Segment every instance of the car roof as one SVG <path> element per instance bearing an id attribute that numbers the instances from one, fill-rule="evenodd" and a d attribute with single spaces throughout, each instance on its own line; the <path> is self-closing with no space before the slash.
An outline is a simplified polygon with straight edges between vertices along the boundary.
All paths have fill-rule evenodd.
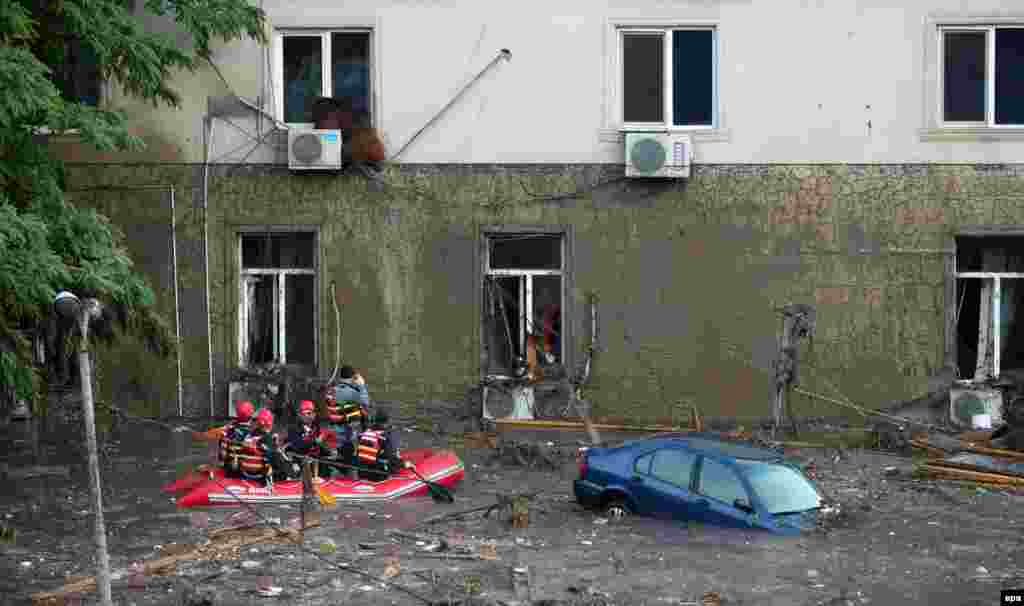
<path id="1" fill-rule="evenodd" d="M 637 440 L 623 445 L 630 448 L 645 447 L 662 447 L 672 445 L 681 445 L 700 454 L 729 457 L 739 459 L 762 461 L 777 461 L 785 458 L 779 453 L 771 450 L 744 445 L 726 441 L 710 436 L 701 436 L 690 434 L 674 434 Z"/>

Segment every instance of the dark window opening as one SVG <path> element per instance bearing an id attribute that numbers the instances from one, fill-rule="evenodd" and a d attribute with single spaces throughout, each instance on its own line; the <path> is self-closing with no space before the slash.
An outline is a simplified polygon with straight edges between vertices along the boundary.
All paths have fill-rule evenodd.
<path id="1" fill-rule="evenodd" d="M 242 274 L 241 279 L 243 284 L 241 305 L 242 335 L 240 363 L 245 366 L 282 363 L 314 366 L 316 362 L 316 313 L 315 232 L 267 232 L 241 235 Z"/>
<path id="2" fill-rule="evenodd" d="M 273 276 L 248 276 L 247 280 L 248 296 L 248 324 L 247 329 L 248 351 L 247 359 L 248 365 L 258 365 L 277 362 L 277 317 L 275 313 L 277 293 L 277 279 Z"/>
<path id="3" fill-rule="evenodd" d="M 288 275 L 285 284 L 285 351 L 287 362 L 291 364 L 304 364 L 311 365 L 315 363 L 315 339 L 314 335 L 315 301 L 315 280 L 313 275 Z"/>
<path id="4" fill-rule="evenodd" d="M 316 98 L 322 95 L 323 83 L 322 75 L 323 63 L 322 40 L 320 36 L 285 36 L 282 41 L 283 46 L 284 110 L 284 121 L 288 123 L 313 123 L 313 104 Z"/>
<path id="5" fill-rule="evenodd" d="M 53 37 L 37 50 L 40 58 L 51 70 L 51 79 L 65 101 L 84 104 L 95 107 L 99 105 L 101 93 L 102 77 L 97 58 L 92 48 L 79 39 L 72 37 Z"/>
<path id="6" fill-rule="evenodd" d="M 995 31 L 995 124 L 1024 124 L 1024 28 L 1002 28 Z"/>
<path id="7" fill-rule="evenodd" d="M 664 38 L 663 34 L 639 33 L 625 33 L 623 37 L 623 118 L 625 122 L 664 122 Z"/>
<path id="8" fill-rule="evenodd" d="M 713 32 L 709 30 L 678 30 L 672 32 L 672 47 L 673 57 L 672 84 L 673 124 L 678 126 L 693 125 L 711 125 L 713 121 L 714 77 L 714 65 Z"/>
<path id="9" fill-rule="evenodd" d="M 487 343 L 490 363 L 489 373 L 496 373 L 510 371 L 517 357 L 525 358 L 525 344 L 520 342 L 520 322 L 519 305 L 521 279 L 516 277 L 491 277 L 485 284 L 485 299 L 487 306 L 485 317 Z"/>
<path id="10" fill-rule="evenodd" d="M 314 268 L 315 234 L 308 232 L 298 232 L 294 233 L 261 233 L 242 236 L 242 264 L 245 269 L 279 268 L 283 269 L 302 268 L 310 269 Z"/>
<path id="11" fill-rule="evenodd" d="M 944 92 L 944 120 L 950 122 L 984 122 L 986 118 L 986 55 L 987 51 L 986 32 L 982 31 L 970 32 L 945 32 L 944 37 L 944 68 L 943 72 Z"/>
<path id="12" fill-rule="evenodd" d="M 958 371 L 962 379 L 982 381 L 998 377 L 1009 371 L 1024 369 L 1024 280 L 1013 275 L 1024 274 L 1024 237 L 993 236 L 989 237 L 958 237 L 956 243 L 956 258 L 957 270 L 955 308 L 954 313 Z M 962 277 L 971 272 L 992 273 L 992 277 Z"/>
<path id="13" fill-rule="evenodd" d="M 1024 236 L 962 236 L 956 238 L 956 264 L 958 272 L 979 272 L 1024 273 Z"/>
<path id="14" fill-rule="evenodd" d="M 488 354 L 488 374 L 507 374 L 525 367 L 531 377 L 538 378 L 544 374 L 544 368 L 562 364 L 563 356 L 562 321 L 562 300 L 565 292 L 562 271 L 562 236 L 546 234 L 502 234 L 488 237 L 488 267 L 483 287 L 484 339 Z"/>
<path id="15" fill-rule="evenodd" d="M 331 53 L 333 97 L 337 99 L 349 99 L 352 112 L 359 116 L 369 116 L 371 111 L 370 70 L 370 34 L 366 32 L 337 32 L 332 34 Z"/>
<path id="16" fill-rule="evenodd" d="M 543 234 L 515 234 L 509 235 L 495 236 L 490 238 L 490 248 L 489 265 L 490 269 L 547 270 L 560 270 L 562 265 L 561 237 Z"/>

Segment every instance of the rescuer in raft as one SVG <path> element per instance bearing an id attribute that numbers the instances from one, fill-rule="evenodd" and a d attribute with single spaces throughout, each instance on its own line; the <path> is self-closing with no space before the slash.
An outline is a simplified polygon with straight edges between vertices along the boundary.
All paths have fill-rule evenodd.
<path id="1" fill-rule="evenodd" d="M 412 467 L 411 462 L 401 460 L 398 440 L 389 425 L 389 418 L 386 412 L 380 410 L 374 417 L 370 429 L 361 433 L 359 437 L 357 452 L 357 461 L 365 478 L 374 481 L 383 481 L 395 470 L 405 467 Z"/>
<path id="2" fill-rule="evenodd" d="M 241 401 L 236 406 L 236 417 L 226 427 L 219 441 L 219 458 L 227 477 L 236 477 L 240 476 L 239 456 L 243 446 L 243 442 L 250 432 L 254 407 L 251 401 Z"/>
<path id="3" fill-rule="evenodd" d="M 341 380 L 333 390 L 329 390 L 325 396 L 326 402 L 325 408 L 327 429 L 333 432 L 336 438 L 337 451 L 334 458 L 342 465 L 352 465 L 356 462 L 355 458 L 356 444 L 358 436 L 354 426 L 357 421 L 361 430 L 366 431 L 369 414 L 369 398 L 366 383 L 362 376 L 349 365 L 343 365 L 340 370 Z M 354 469 L 350 475 L 355 476 Z M 342 468 L 341 473 L 346 473 Z"/>
<path id="4" fill-rule="evenodd" d="M 286 449 L 299 455 L 316 458 L 320 458 L 327 449 L 325 444 L 326 438 L 318 420 L 314 403 L 308 399 L 299 403 L 298 420 L 289 432 L 286 445 Z"/>
<path id="5" fill-rule="evenodd" d="M 277 437 L 273 432 L 274 417 L 272 412 L 268 409 L 261 409 L 256 415 L 254 424 L 251 432 L 245 440 L 239 460 L 242 477 L 246 479 L 263 481 L 271 484 L 275 479 L 282 480 L 288 478 L 290 466 L 279 447 Z"/>

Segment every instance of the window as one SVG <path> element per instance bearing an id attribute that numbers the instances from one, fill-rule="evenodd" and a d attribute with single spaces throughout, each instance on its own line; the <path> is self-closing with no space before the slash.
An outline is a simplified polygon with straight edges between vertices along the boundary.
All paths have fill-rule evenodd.
<path id="1" fill-rule="evenodd" d="M 716 122 L 717 85 L 716 76 L 716 32 L 714 28 L 620 28 L 621 68 L 621 100 L 622 123 L 625 128 L 689 128 L 714 127 Z"/>
<path id="2" fill-rule="evenodd" d="M 102 77 L 95 54 L 92 49 L 77 37 L 59 34 L 51 37 L 47 35 L 35 51 L 42 62 L 51 69 L 51 78 L 64 100 L 91 106 L 98 106 L 100 99 L 102 83 Z"/>
<path id="3" fill-rule="evenodd" d="M 287 124 L 314 125 L 313 104 L 317 97 L 330 97 L 349 100 L 354 115 L 372 122 L 371 30 L 310 31 L 280 32 L 277 40 L 274 101 L 278 104 L 278 113 Z"/>
<path id="4" fill-rule="evenodd" d="M 1024 236 L 994 236 L 958 237 L 956 241 L 956 308 L 954 313 L 957 341 L 957 359 L 960 377 L 980 381 L 997 377 L 1006 369 L 1024 369 L 1024 300 Z"/>
<path id="5" fill-rule="evenodd" d="M 563 348 L 561 312 L 563 305 L 563 238 L 561 234 L 537 233 L 513 234 L 491 234 L 487 236 L 487 253 L 484 288 L 484 331 L 489 357 L 489 374 L 513 371 L 517 364 L 527 364 L 533 374 L 547 366 L 563 364 Z"/>
<path id="6" fill-rule="evenodd" d="M 693 467 L 697 457 L 690 452 L 674 449 L 656 451 L 651 469 L 651 475 L 658 479 L 683 488 L 689 488 L 691 484 Z"/>
<path id="7" fill-rule="evenodd" d="M 812 484 L 799 472 L 789 466 L 757 461 L 745 461 L 741 460 L 736 463 L 745 469 L 744 473 L 749 481 L 753 491 L 770 514 L 780 514 L 802 512 L 818 508 L 821 504 L 821 499 Z"/>
<path id="8" fill-rule="evenodd" d="M 1024 126 L 1024 26 L 965 26 L 961 27 L 944 27 L 941 31 L 941 84 L 942 119 L 945 124 L 979 126 Z"/>
<path id="9" fill-rule="evenodd" d="M 239 362 L 242 367 L 272 363 L 316 365 L 316 234 L 312 232 L 268 232 L 240 233 L 241 276 Z"/>
<path id="10" fill-rule="evenodd" d="M 717 461 L 704 457 L 701 466 L 699 486 L 699 492 L 706 496 L 731 505 L 738 499 L 750 502 L 746 491 L 738 476 L 727 466 Z"/>

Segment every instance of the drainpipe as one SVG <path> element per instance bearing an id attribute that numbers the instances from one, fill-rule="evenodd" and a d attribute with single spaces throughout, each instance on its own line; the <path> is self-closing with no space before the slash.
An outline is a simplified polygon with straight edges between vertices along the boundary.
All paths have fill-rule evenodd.
<path id="1" fill-rule="evenodd" d="M 177 377 L 177 400 L 178 416 L 183 417 L 183 395 L 182 376 L 180 319 L 179 296 L 178 269 L 176 243 L 175 189 L 173 185 L 169 187 L 170 200 L 172 236 L 171 240 L 172 248 L 172 277 L 174 288 L 175 332 L 176 341 Z"/>
<path id="2" fill-rule="evenodd" d="M 214 400 L 214 383 L 212 349 L 212 341 L 210 297 L 209 236 L 209 207 L 208 202 L 210 154 L 212 147 L 213 123 L 208 111 L 204 119 L 203 131 L 204 147 L 203 179 L 202 190 L 202 204 L 204 224 L 203 228 L 205 283 L 205 297 L 208 343 L 209 402 L 210 418 L 215 417 Z"/>

